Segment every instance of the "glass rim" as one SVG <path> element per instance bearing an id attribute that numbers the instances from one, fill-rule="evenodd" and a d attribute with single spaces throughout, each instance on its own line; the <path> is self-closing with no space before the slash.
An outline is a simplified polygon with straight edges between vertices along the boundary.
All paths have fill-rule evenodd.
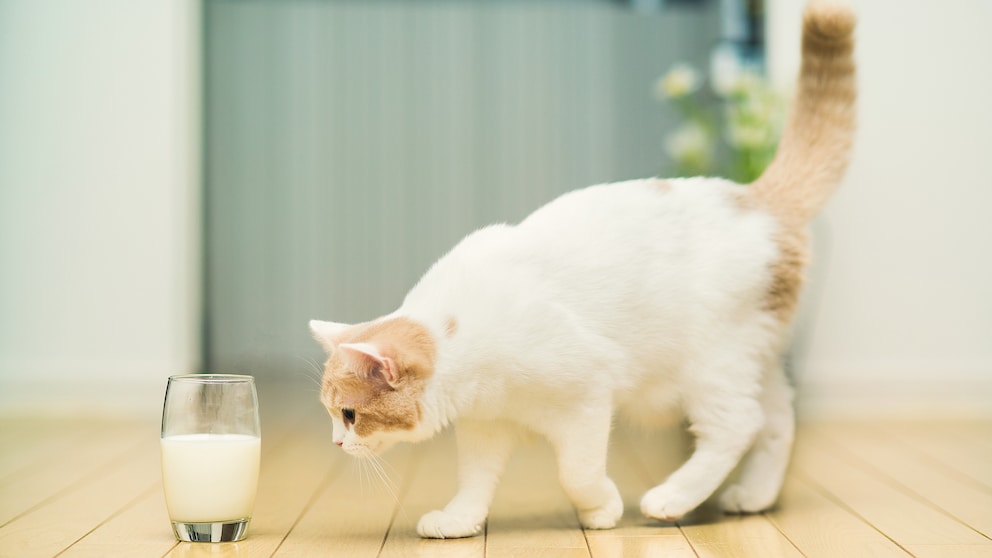
<path id="1" fill-rule="evenodd" d="M 205 373 L 201 374 L 196 373 L 192 374 L 186 374 L 174 375 L 169 377 L 170 382 L 214 383 L 231 383 L 254 382 L 254 377 L 250 375 L 232 374 L 223 374 Z"/>

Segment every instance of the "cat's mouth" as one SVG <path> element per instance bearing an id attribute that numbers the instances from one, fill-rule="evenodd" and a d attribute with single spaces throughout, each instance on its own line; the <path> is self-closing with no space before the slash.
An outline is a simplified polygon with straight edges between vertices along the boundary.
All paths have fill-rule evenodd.
<path id="1" fill-rule="evenodd" d="M 357 458 L 368 459 L 373 459 L 377 457 L 384 448 L 384 444 L 378 443 L 372 444 L 346 444 L 342 446 L 343 450 L 350 455 Z"/>

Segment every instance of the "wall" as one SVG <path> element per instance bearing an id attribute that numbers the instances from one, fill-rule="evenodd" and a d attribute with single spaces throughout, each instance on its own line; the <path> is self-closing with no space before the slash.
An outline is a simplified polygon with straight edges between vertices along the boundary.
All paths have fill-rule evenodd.
<path id="1" fill-rule="evenodd" d="M 799 331 L 798 369 L 808 412 L 878 413 L 916 411 L 927 408 L 953 413 L 992 413 L 992 265 L 989 242 L 992 237 L 992 168 L 987 161 L 992 148 L 992 111 L 987 110 L 992 88 L 987 56 L 992 50 L 992 3 L 982 0 L 935 2 L 925 0 L 883 1 L 854 1 L 859 17 L 857 57 L 859 66 L 860 126 L 852 165 L 846 182 L 816 226 L 818 254 L 813 287 L 806 301 L 807 322 Z M 781 84 L 791 83 L 797 70 L 801 2 L 789 0 L 768 1 L 769 62 L 773 77 Z"/>
<path id="2" fill-rule="evenodd" d="M 198 367 L 198 93 L 197 2 L 7 0 L 0 4 L 0 345 L 0 411 L 37 404 L 58 408 L 158 404 L 165 376 Z M 806 412 L 903 412 L 929 406 L 941 411 L 988 412 L 992 392 L 992 267 L 987 241 L 992 237 L 992 173 L 989 166 L 992 82 L 983 53 L 992 52 L 992 5 L 983 0 L 876 2 L 856 1 L 860 13 L 861 129 L 849 179 L 816 226 L 818 259 L 797 339 L 797 371 Z M 425 217 L 420 242 L 400 237 L 374 245 L 405 257 L 412 276 L 479 219 L 516 218 L 532 200 L 581 183 L 651 173 L 666 121 L 653 113 L 648 84 L 634 77 L 663 71 L 678 54 L 675 48 L 709 40 L 684 18 L 667 31 L 650 18 L 633 19 L 636 33 L 622 26 L 625 15 L 613 13 L 601 36 L 570 38 L 593 59 L 619 53 L 627 63 L 613 67 L 602 92 L 582 91 L 557 110 L 570 132 L 538 141 L 568 170 L 532 174 L 552 180 L 548 190 L 530 190 L 544 183 L 515 183 L 521 206 L 488 197 L 451 222 Z M 306 235 L 344 219 L 341 230 L 359 230 L 370 223 L 347 213 L 314 216 L 294 225 L 293 213 L 275 212 L 272 230 L 292 225 L 297 244 L 215 245 L 215 257 L 226 253 L 229 277 L 255 270 L 279 288 L 264 291 L 235 281 L 214 284 L 217 303 L 230 305 L 228 319 L 245 323 L 243 339 L 231 332 L 226 349 L 233 362 L 274 347 L 309 359 L 306 318 L 353 319 L 394 302 L 410 278 L 385 276 L 386 264 L 352 243 L 341 253 L 327 253 L 329 240 Z M 361 81 L 353 81 L 338 92 L 364 104 L 338 105 L 333 115 L 355 125 L 337 140 L 352 147 L 352 179 L 369 186 L 413 176 L 437 185 L 425 192 L 454 205 L 460 192 L 439 185 L 495 179 L 486 168 L 446 166 L 442 146 L 474 153 L 496 148 L 511 161 L 527 161 L 530 113 L 506 113 L 486 145 L 464 145 L 455 124 L 484 112 L 455 91 L 437 100 L 428 90 L 377 89 L 374 102 Z M 252 179 L 255 186 L 302 195 L 330 187 L 321 173 L 328 147 L 293 154 L 303 166 L 265 162 L 266 146 L 285 144 L 291 130 L 327 142 L 321 120 L 302 108 L 334 102 L 314 95 L 339 87 L 324 80 L 324 89 L 297 88 L 284 106 L 278 89 L 252 91 L 250 80 L 228 84 L 244 88 L 217 117 L 239 144 L 227 145 L 263 174 L 230 175 L 228 180 Z M 419 103 L 450 114 L 443 143 L 424 142 L 406 156 L 413 174 L 375 166 L 377 160 L 349 141 L 371 142 L 371 125 L 415 135 L 424 118 L 406 109 Z M 797 65 L 799 1 L 769 0 L 769 57 L 776 80 L 789 83 Z M 481 93 L 492 103 L 526 100 L 532 92 L 493 78 L 492 68 L 470 64 L 471 51 L 441 50 L 451 57 L 427 68 L 442 77 L 475 70 L 494 88 Z M 278 20 L 265 40 L 287 37 L 286 53 L 305 52 L 321 41 L 303 7 L 296 21 Z M 295 249 L 299 261 L 317 261 L 318 274 L 343 261 L 337 281 L 307 278 L 314 269 L 298 269 L 286 283 L 282 259 L 254 263 L 253 249 L 276 256 Z M 339 48 L 380 47 L 381 83 L 402 87 L 407 66 L 393 64 L 384 53 L 410 43 L 347 45 L 332 37 Z M 426 17 L 442 29 L 427 46 L 462 40 L 458 25 L 466 16 L 453 8 Z M 366 286 L 354 270 L 376 279 L 384 296 L 361 309 L 355 300 Z M 243 59 L 234 74 L 270 78 L 271 61 Z M 502 71 L 531 60 L 530 51 L 512 43 Z M 573 122 L 569 117 L 606 98 L 615 99 L 604 113 Z M 305 57 L 283 69 L 300 80 L 319 62 Z M 257 4 L 248 3 L 234 17 L 261 26 Z M 283 106 L 288 113 L 260 113 L 269 120 L 252 124 L 245 111 Z M 592 79 L 581 66 L 552 69 L 565 79 Z M 369 188 L 353 194 L 366 205 L 378 204 L 383 191 Z M 585 159 L 613 140 L 628 142 L 613 155 Z M 415 33 L 374 9 L 361 17 Z M 273 322 L 252 312 L 259 300 L 281 312 Z M 503 24 L 527 30 L 530 18 L 504 14 Z M 234 205 L 237 226 L 247 226 L 255 213 Z M 657 32 L 658 45 L 638 50 L 637 37 Z M 599 8 L 588 7 L 582 25 L 593 26 Z M 411 142 L 394 140 L 383 148 L 388 155 Z M 551 107 L 557 90 L 536 92 Z M 290 197 L 257 201 L 276 209 Z M 376 113 L 380 99 L 394 107 L 394 112 Z M 254 186 L 228 182 L 234 195 Z M 391 218 L 406 218 L 400 208 L 389 206 Z M 587 133 L 606 129 L 601 139 Z M 318 203 L 305 197 L 292 203 Z"/>
<path id="3" fill-rule="evenodd" d="M 199 355 L 199 201 L 199 5 L 195 0 L 112 0 L 64 1 L 8 0 L 0 4 L 0 342 L 0 410 L 35 407 L 67 411 L 139 406 L 157 413 L 168 374 L 193 371 Z"/>

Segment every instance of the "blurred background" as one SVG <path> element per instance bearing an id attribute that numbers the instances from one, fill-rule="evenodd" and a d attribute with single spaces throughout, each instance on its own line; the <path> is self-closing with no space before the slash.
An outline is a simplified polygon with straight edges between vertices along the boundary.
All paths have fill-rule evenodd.
<path id="1" fill-rule="evenodd" d="M 744 173 L 773 143 L 777 116 L 797 74 L 801 3 L 797 0 L 415 0 L 403 1 L 285 0 L 0 0 L 0 411 L 97 412 L 158 411 L 167 375 L 199 371 L 238 372 L 302 383 L 323 356 L 306 329 L 309 318 L 357 322 L 391 311 L 429 265 L 470 231 L 491 222 L 514 222 L 562 192 L 590 184 L 685 171 Z M 788 360 L 800 392 L 800 412 L 809 416 L 992 415 L 992 181 L 992 147 L 990 3 L 984 0 L 855 2 L 859 13 L 860 127 L 849 179 L 814 226 L 815 259 Z"/>

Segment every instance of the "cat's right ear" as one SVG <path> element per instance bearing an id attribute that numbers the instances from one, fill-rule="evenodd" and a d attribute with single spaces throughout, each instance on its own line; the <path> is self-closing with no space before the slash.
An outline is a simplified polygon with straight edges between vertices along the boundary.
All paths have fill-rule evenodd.
<path id="1" fill-rule="evenodd" d="M 335 351 L 337 347 L 341 342 L 340 338 L 342 334 L 351 325 L 338 323 L 316 320 L 310 320 L 309 325 L 314 339 L 324 348 L 325 352 L 329 354 Z"/>

